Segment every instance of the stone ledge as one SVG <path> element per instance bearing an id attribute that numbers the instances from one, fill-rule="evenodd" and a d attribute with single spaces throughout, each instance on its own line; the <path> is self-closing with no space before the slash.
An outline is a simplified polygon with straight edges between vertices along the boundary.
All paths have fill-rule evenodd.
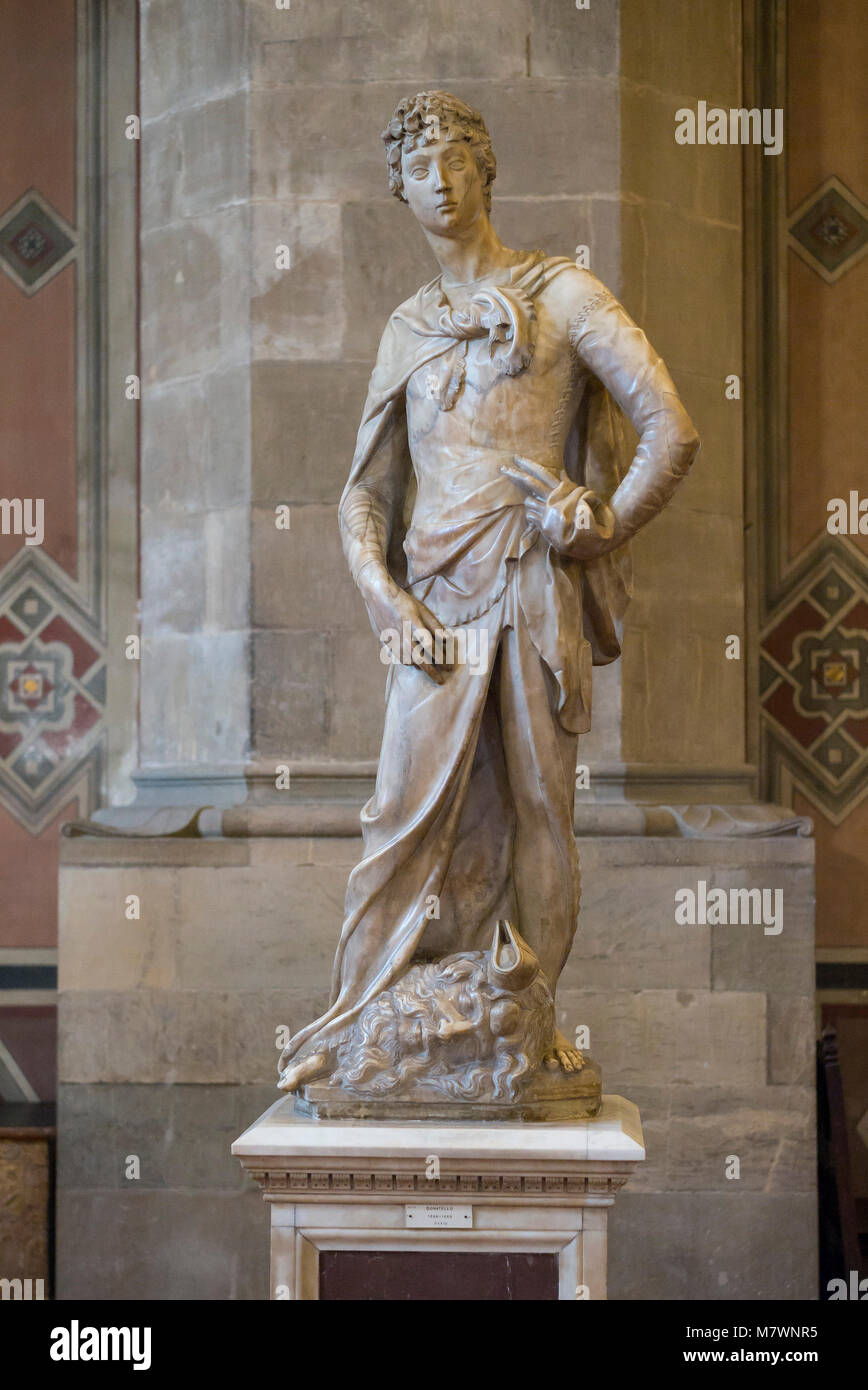
<path id="1" fill-rule="evenodd" d="M 172 806 L 186 808 L 209 806 L 237 807 L 253 803 L 282 807 L 285 802 L 317 805 L 322 802 L 346 802 L 360 807 L 372 792 L 377 771 L 377 760 L 301 760 L 277 755 L 240 764 L 183 765 L 157 764 L 141 767 L 131 775 L 138 795 L 135 805 L 98 811 L 96 819 L 110 824 L 115 817 Z M 731 765 L 597 760 L 590 764 L 593 790 L 578 799 L 588 804 L 646 802 L 748 804 L 753 798 L 757 768 L 752 764 Z M 278 766 L 288 768 L 290 787 L 284 791 L 275 791 L 275 773 Z"/>
<path id="2" fill-rule="evenodd" d="M 184 863 L 245 862 L 246 846 L 256 841 L 280 840 L 297 841 L 360 840 L 359 805 L 355 802 L 289 802 L 285 805 L 183 806 L 112 808 L 88 821 L 66 821 L 60 843 L 61 863 Z M 670 806 L 620 802 L 578 803 L 574 815 L 573 828 L 586 850 L 613 844 L 613 855 L 621 863 L 732 863 L 733 857 L 744 863 L 815 863 L 810 821 L 778 805 L 718 805 Z"/>
<path id="3" fill-rule="evenodd" d="M 468 1160 L 482 1169 L 498 1169 L 503 1165 L 557 1164 L 568 1171 L 590 1160 L 614 1163 L 643 1161 L 645 1153 L 638 1107 L 621 1096 L 606 1095 L 596 1118 L 531 1126 L 506 1122 L 478 1124 L 449 1124 L 334 1121 L 311 1121 L 294 1113 L 292 1097 L 282 1096 L 232 1144 L 232 1154 L 260 1170 L 277 1161 L 284 1171 L 300 1167 L 303 1159 L 306 1167 L 356 1160 L 354 1166 L 391 1164 L 399 1152 L 405 1160 L 414 1160 L 423 1172 L 430 1153 L 459 1164 Z"/>
<path id="4" fill-rule="evenodd" d="M 339 841 L 351 849 L 353 840 L 357 841 L 350 866 L 360 857 L 362 845 L 358 812 L 356 807 L 315 807 L 250 809 L 236 808 L 229 814 L 243 816 L 250 832 L 202 836 L 169 832 L 146 834 L 99 826 L 93 834 L 89 823 L 77 823 L 75 832 L 60 839 L 60 863 L 66 867 L 104 867 L 133 864 L 166 866 L 211 865 L 219 867 L 247 864 L 263 847 L 285 840 L 286 863 L 337 864 L 334 851 Z M 699 868 L 720 865 L 734 870 L 743 867 L 785 865 L 812 867 L 814 862 L 814 839 L 800 834 L 753 834 L 749 836 L 690 836 L 625 828 L 625 821 L 637 827 L 639 817 L 665 815 L 668 807 L 610 807 L 615 814 L 610 818 L 597 817 L 597 829 L 577 832 L 583 866 L 673 865 Z"/>
<path id="5" fill-rule="evenodd" d="M 231 1150 L 268 1198 L 284 1201 L 296 1194 L 306 1202 L 321 1200 L 393 1200 L 399 1194 L 472 1194 L 474 1202 L 553 1202 L 570 1205 L 609 1205 L 645 1154 L 638 1108 L 620 1096 L 606 1096 L 596 1118 L 531 1126 L 507 1122 L 465 1123 L 312 1121 L 294 1113 L 293 1097 L 282 1097 L 233 1143 Z M 426 1177 L 432 1153 L 447 1172 L 437 1180 Z"/>

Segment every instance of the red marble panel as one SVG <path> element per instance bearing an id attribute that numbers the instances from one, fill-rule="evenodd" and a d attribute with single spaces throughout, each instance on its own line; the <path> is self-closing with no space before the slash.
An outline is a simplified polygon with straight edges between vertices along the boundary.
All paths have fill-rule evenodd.
<path id="1" fill-rule="evenodd" d="M 555 1254 L 504 1252 L 369 1251 L 321 1251 L 320 1256 L 320 1301 L 555 1301 L 558 1296 L 558 1262 Z"/>
<path id="2" fill-rule="evenodd" d="M 0 946 L 54 947 L 57 943 L 58 862 L 58 832 L 61 824 L 80 815 L 78 802 L 73 798 L 38 836 L 19 823 L 4 809 L 0 807 L 0 903 L 4 904 L 0 917 Z"/>
<path id="3" fill-rule="evenodd" d="M 828 720 L 821 718 L 806 718 L 795 709 L 793 688 L 783 681 L 763 702 L 764 709 L 804 747 L 808 747 L 828 728 Z"/>
<path id="4" fill-rule="evenodd" d="M 0 209 L 16 201 L 32 185 L 70 222 L 75 225 L 75 60 L 76 0 L 51 0 L 50 4 L 34 5 L 32 0 L 4 0 L 0 8 L 0 129 L 3 135 L 0 165 Z"/>
<path id="5" fill-rule="evenodd" d="M 73 657 L 73 674 L 79 679 L 88 671 L 100 655 L 65 619 L 57 615 L 40 631 L 39 640 L 45 644 L 56 640 L 69 647 Z"/>
<path id="6" fill-rule="evenodd" d="M 793 656 L 793 645 L 796 638 L 805 632 L 821 631 L 829 619 L 805 598 L 770 632 L 763 642 L 764 649 L 784 668 L 788 668 Z"/>
<path id="7" fill-rule="evenodd" d="M 0 457 L 3 461 L 2 496 L 44 499 L 46 533 L 43 549 L 73 576 L 77 566 L 77 507 L 75 389 L 75 264 L 69 265 L 30 298 L 0 271 L 0 381 Z M 31 0 L 4 0 L 0 7 L 0 214 L 33 188 L 75 226 L 76 29 L 74 0 L 57 0 L 35 7 Z M 24 537 L 0 535 L 0 566 L 22 547 Z"/>
<path id="8" fill-rule="evenodd" d="M 19 643 L 25 640 L 26 634 L 25 630 L 16 626 L 6 615 L 0 616 L 0 644 L 7 643 Z"/>

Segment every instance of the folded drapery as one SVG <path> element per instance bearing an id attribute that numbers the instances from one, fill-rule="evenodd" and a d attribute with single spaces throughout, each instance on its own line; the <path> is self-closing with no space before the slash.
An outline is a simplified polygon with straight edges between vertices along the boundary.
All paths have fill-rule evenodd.
<path id="1" fill-rule="evenodd" d="M 479 290 L 462 311 L 449 306 L 439 276 L 396 310 L 386 327 L 371 380 L 352 466 L 340 505 L 343 540 L 354 578 L 371 559 L 380 559 L 386 542 L 391 572 L 449 626 L 475 621 L 502 595 L 511 566 L 540 541 L 539 531 L 527 522 L 522 495 L 499 469 L 512 455 L 493 449 L 462 447 L 450 465 L 464 475 L 456 489 L 455 515 L 439 501 L 436 515 L 427 513 L 424 494 L 418 497 L 411 461 L 403 397 L 409 380 L 420 367 L 451 356 L 450 370 L 432 376 L 433 394 L 441 409 L 451 410 L 463 383 L 467 342 L 488 337 L 491 369 L 516 376 L 532 360 L 537 328 L 534 299 L 556 275 L 576 268 L 571 260 L 533 252 L 512 269 L 509 283 Z M 607 664 L 620 654 L 619 624 L 629 600 L 631 579 L 629 545 L 592 561 L 577 561 L 548 545 L 544 576 L 534 567 L 534 591 L 520 595 L 534 642 L 561 686 L 559 717 L 569 731 L 582 732 L 590 726 L 590 677 L 586 646 L 594 664 Z M 620 411 L 598 379 L 588 376 L 562 459 L 562 475 L 603 501 L 615 491 L 626 469 L 626 433 Z M 551 501 L 550 525 L 568 496 L 564 490 Z M 563 526 L 575 525 L 576 517 L 564 511 Z M 595 500 L 594 525 L 601 524 Z M 368 525 L 358 526 L 360 513 Z"/>

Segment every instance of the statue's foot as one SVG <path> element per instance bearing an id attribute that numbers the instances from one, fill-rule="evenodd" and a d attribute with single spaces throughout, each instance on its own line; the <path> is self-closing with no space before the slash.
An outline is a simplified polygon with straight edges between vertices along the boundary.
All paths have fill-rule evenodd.
<path id="1" fill-rule="evenodd" d="M 545 1055 L 543 1061 L 544 1065 L 550 1070 L 560 1069 L 566 1072 L 571 1073 L 580 1071 L 585 1063 L 582 1053 L 570 1043 L 563 1033 L 556 1029 L 552 1043 Z"/>
<path id="2" fill-rule="evenodd" d="M 278 1084 L 278 1089 L 288 1092 L 294 1091 L 301 1085 L 323 1074 L 328 1068 L 326 1053 L 315 1053 L 307 1056 L 294 1063 L 289 1064 L 282 1072 Z"/>

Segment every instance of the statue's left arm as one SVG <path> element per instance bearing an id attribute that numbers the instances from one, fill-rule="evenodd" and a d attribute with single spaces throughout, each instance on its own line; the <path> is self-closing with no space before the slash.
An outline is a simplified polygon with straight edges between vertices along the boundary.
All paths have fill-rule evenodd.
<path id="1" fill-rule="evenodd" d="M 700 441 L 663 361 L 618 301 L 594 277 L 582 275 L 583 286 L 577 302 L 575 282 L 568 287 L 572 302 L 567 329 L 570 344 L 588 370 L 602 382 L 631 421 L 640 438 L 628 471 L 608 503 L 567 479 L 534 485 L 542 472 L 527 460 L 516 460 L 518 473 L 508 470 L 517 482 L 522 473 L 528 510 L 544 537 L 560 552 L 587 559 L 621 546 L 666 506 L 693 463 Z"/>
<path id="2" fill-rule="evenodd" d="M 627 415 L 640 437 L 631 466 L 609 502 L 616 523 L 610 547 L 614 548 L 627 540 L 667 505 L 690 468 L 699 449 L 699 437 L 678 395 L 667 368 L 646 337 L 614 297 L 610 295 L 591 312 L 580 310 L 568 325 L 571 345 L 592 373 L 602 382 Z"/>

